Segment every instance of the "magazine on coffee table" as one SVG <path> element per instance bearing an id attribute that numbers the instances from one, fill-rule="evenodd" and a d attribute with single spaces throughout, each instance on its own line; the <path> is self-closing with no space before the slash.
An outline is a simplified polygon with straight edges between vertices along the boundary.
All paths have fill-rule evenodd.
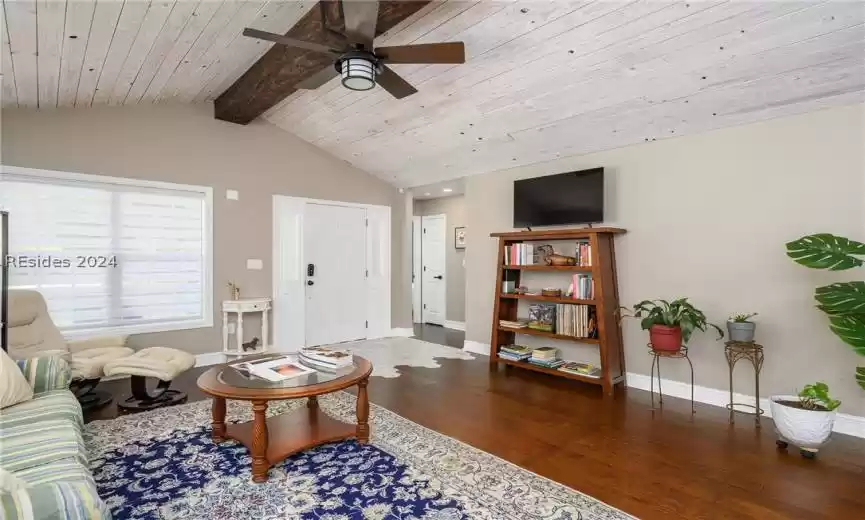
<path id="1" fill-rule="evenodd" d="M 314 373 L 317 372 L 313 369 L 302 365 L 293 357 L 284 356 L 282 357 L 238 363 L 231 365 L 231 366 L 247 377 L 256 376 L 273 382 L 277 382 Z"/>

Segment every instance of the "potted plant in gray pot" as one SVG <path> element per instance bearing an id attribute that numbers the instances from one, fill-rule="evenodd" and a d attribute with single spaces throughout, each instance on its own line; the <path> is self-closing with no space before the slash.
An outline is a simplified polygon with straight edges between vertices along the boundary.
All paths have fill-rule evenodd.
<path id="1" fill-rule="evenodd" d="M 779 438 L 776 442 L 779 448 L 786 449 L 789 443 L 799 447 L 801 455 L 806 458 L 814 458 L 818 450 L 828 439 L 831 434 L 836 414 L 836 410 L 842 402 L 831 398 L 828 386 L 824 383 L 818 382 L 813 384 L 806 385 L 796 396 L 786 395 L 771 396 L 770 401 L 770 407 L 773 419 Z"/>
<path id="2" fill-rule="evenodd" d="M 754 342 L 756 324 L 750 319 L 758 315 L 758 313 L 743 314 L 734 314 L 728 319 L 727 324 L 728 335 L 730 341 L 739 342 Z"/>

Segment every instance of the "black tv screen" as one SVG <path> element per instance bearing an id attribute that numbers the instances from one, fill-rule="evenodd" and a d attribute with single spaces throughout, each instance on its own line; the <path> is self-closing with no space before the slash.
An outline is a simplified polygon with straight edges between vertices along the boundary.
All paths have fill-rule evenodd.
<path id="1" fill-rule="evenodd" d="M 514 228 L 603 222 L 603 204 L 604 192 L 603 167 L 586 170 L 514 181 Z"/>

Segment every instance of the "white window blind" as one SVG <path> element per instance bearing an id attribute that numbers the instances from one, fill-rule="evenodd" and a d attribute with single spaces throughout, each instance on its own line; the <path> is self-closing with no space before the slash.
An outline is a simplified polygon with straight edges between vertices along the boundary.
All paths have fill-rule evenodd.
<path id="1" fill-rule="evenodd" d="M 4 172 L 0 177 L 0 207 L 9 211 L 9 289 L 35 289 L 44 295 L 53 320 L 64 333 L 71 335 L 154 332 L 212 325 L 210 236 L 211 222 L 211 194 L 208 188 L 55 172 L 25 173 Z"/>

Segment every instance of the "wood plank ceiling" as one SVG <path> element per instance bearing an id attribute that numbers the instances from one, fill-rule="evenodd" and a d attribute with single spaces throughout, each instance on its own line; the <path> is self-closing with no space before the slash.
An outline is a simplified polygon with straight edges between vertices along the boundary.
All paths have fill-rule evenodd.
<path id="1" fill-rule="evenodd" d="M 574 155 L 865 100 L 865 3 L 859 1 L 619 0 L 555 1 L 526 0 L 434 1 L 376 40 L 377 45 L 464 40 L 469 61 L 463 65 L 395 65 L 395 69 L 420 90 L 399 102 L 380 89 L 362 93 L 346 90 L 335 80 L 316 90 L 295 92 L 264 115 L 271 122 L 337 156 L 396 185 L 409 187 Z M 2 105 L 40 108 L 164 102 L 202 102 L 216 99 L 272 47 L 269 43 L 240 35 L 245 25 L 285 34 L 317 3 L 291 0 L 2 0 Z"/>
<path id="2" fill-rule="evenodd" d="M 2 0 L 2 105 L 45 109 L 64 106 L 116 105 L 161 102 L 200 102 L 213 100 L 235 81 L 271 47 L 269 43 L 242 36 L 243 27 L 252 26 L 264 30 L 284 33 L 315 5 L 316 1 L 214 0 Z"/>
<path id="3" fill-rule="evenodd" d="M 865 100 L 865 3 L 842 1 L 799 1 L 645 0 L 546 2 L 530 1 L 449 1 L 432 3 L 414 18 L 375 42 L 390 45 L 439 41 L 465 41 L 469 61 L 463 65 L 394 65 L 420 92 L 398 102 L 380 89 L 360 94 L 341 87 L 337 79 L 316 90 L 295 93 L 264 115 L 268 120 L 335 155 L 398 186 L 409 187 L 575 155 Z"/>
<path id="4" fill-rule="evenodd" d="M 219 119 L 246 125 L 295 91 L 293 86 L 327 67 L 332 67 L 334 62 L 331 56 L 283 45 L 275 45 L 231 86 L 215 100 L 215 116 Z M 341 45 L 340 41 L 330 36 L 324 27 L 342 34 L 345 28 L 339 2 L 334 0 L 322 0 L 318 5 L 299 20 L 286 35 L 303 41 Z M 430 0 L 401 0 L 397 1 L 382 1 L 378 7 L 376 35 L 381 36 L 422 9 Z"/>

